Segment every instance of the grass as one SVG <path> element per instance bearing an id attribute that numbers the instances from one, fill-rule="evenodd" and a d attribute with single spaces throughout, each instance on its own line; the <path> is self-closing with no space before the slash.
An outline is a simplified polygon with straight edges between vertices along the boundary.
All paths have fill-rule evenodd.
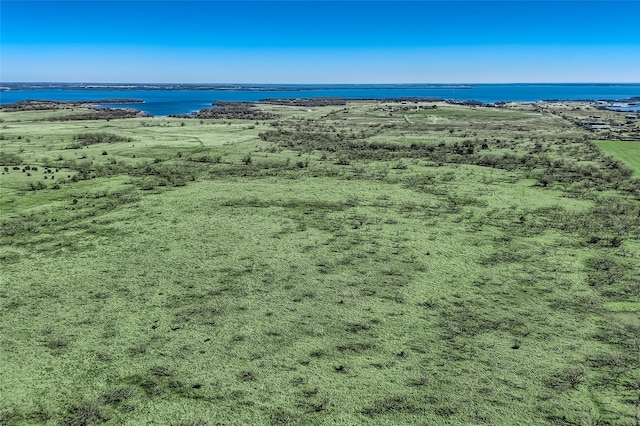
<path id="1" fill-rule="evenodd" d="M 0 421 L 4 424 L 482 424 L 634 424 L 638 420 L 640 371 L 638 345 L 640 222 L 638 185 L 622 165 L 603 156 L 583 131 L 549 115 L 501 118 L 490 111 L 476 119 L 478 110 L 447 116 L 447 124 L 435 126 L 427 115 L 381 112 L 374 103 L 351 103 L 345 107 L 297 108 L 265 106 L 282 117 L 268 122 L 150 118 L 57 123 L 42 122 L 43 113 L 2 113 L 2 153 L 20 168 L 1 175 L 2 226 L 0 312 Z M 132 139 L 68 148 L 78 134 L 106 133 Z M 42 181 L 46 164 L 61 187 L 29 190 L 29 184 Z M 37 176 L 21 169 L 39 167 Z"/>
<path id="2" fill-rule="evenodd" d="M 421 115 L 434 116 L 447 116 L 471 118 L 476 117 L 508 118 L 524 118 L 526 113 L 519 111 L 508 110 L 493 108 L 479 108 L 475 107 L 450 105 L 444 106 L 440 105 L 440 107 L 435 109 L 418 110 L 417 113 Z"/>
<path id="3" fill-rule="evenodd" d="M 604 153 L 613 157 L 621 161 L 633 170 L 635 177 L 640 176 L 640 144 L 637 142 L 602 140 L 598 141 L 594 142 Z"/>

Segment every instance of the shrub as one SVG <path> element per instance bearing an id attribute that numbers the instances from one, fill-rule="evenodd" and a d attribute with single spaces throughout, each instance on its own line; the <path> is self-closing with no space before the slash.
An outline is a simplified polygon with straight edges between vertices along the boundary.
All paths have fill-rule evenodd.
<path id="1" fill-rule="evenodd" d="M 29 183 L 28 190 L 31 191 L 35 191 L 45 189 L 47 189 L 47 185 L 42 182 L 39 181 L 35 183 Z"/>
<path id="2" fill-rule="evenodd" d="M 99 403 L 94 402 L 72 406 L 66 414 L 64 424 L 69 425 L 85 425 L 103 423 L 108 419 L 102 412 Z"/>
<path id="3" fill-rule="evenodd" d="M 587 283 L 591 286 L 597 287 L 600 286 L 607 286 L 615 284 L 617 282 L 623 277 L 625 270 L 624 266 L 622 265 L 612 257 L 607 255 L 597 257 L 593 257 L 586 260 L 585 264 L 588 269 L 587 276 Z"/>
<path id="4" fill-rule="evenodd" d="M 82 133 L 74 136 L 74 140 L 78 143 L 76 145 L 85 146 L 102 143 L 109 143 L 109 144 L 121 142 L 130 142 L 133 140 L 130 138 L 124 137 L 109 133 Z"/>
<path id="5" fill-rule="evenodd" d="M 22 158 L 18 155 L 13 153 L 9 153 L 2 151 L 0 151 L 0 164 L 7 165 L 18 165 L 22 163 Z"/>

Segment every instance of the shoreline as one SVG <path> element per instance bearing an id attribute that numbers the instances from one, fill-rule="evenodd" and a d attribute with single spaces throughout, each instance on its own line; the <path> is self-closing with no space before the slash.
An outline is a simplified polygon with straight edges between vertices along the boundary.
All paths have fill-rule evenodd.
<path id="1" fill-rule="evenodd" d="M 299 84 L 274 84 L 270 85 L 250 84 L 192 84 L 78 83 L 18 83 L 0 83 L 0 88 L 12 90 L 0 91 L 0 107 L 29 99 L 54 100 L 67 103 L 86 102 L 104 107 L 133 108 L 154 116 L 165 116 L 179 114 L 187 114 L 211 107 L 212 102 L 236 102 L 265 103 L 276 100 L 293 104 L 311 102 L 315 104 L 318 99 L 332 99 L 341 98 L 351 101 L 367 100 L 392 102 L 398 99 L 410 101 L 423 99 L 474 103 L 478 105 L 490 105 L 508 102 L 601 102 L 603 106 L 622 109 L 626 112 L 635 112 L 635 105 L 640 104 L 640 83 L 601 83 L 595 84 L 581 83 L 561 84 L 520 83 L 500 84 L 330 84 L 321 85 Z"/>
<path id="2" fill-rule="evenodd" d="M 484 107 L 499 108 L 508 105 L 538 105 L 543 106 L 578 105 L 591 106 L 597 109 L 625 113 L 635 113 L 640 112 L 640 97 L 633 97 L 621 100 L 567 99 L 550 99 L 535 101 L 508 101 L 486 102 L 471 99 L 465 100 L 447 99 L 436 97 L 351 98 L 341 97 L 320 97 L 276 98 L 264 98 L 257 101 L 231 101 L 215 100 L 211 102 L 211 107 L 202 108 L 185 113 L 155 114 L 150 114 L 138 108 L 126 107 L 105 107 L 101 105 L 142 105 L 147 102 L 141 99 L 129 98 L 112 98 L 97 100 L 84 100 L 74 101 L 68 100 L 42 99 L 24 100 L 7 104 L 0 104 L 0 111 L 5 112 L 33 111 L 42 110 L 60 110 L 72 108 L 79 108 L 99 112 L 120 113 L 125 112 L 140 116 L 194 118 L 204 114 L 208 111 L 228 108 L 233 105 L 248 107 L 263 105 L 302 107 L 344 106 L 349 102 L 368 102 L 422 105 L 434 102 L 473 107 Z"/>
<path id="3" fill-rule="evenodd" d="M 637 103 L 623 104 L 619 102 L 561 100 L 543 101 L 482 102 L 471 100 L 458 100 L 420 97 L 378 98 L 308 97 L 310 98 L 265 98 L 258 101 L 213 101 L 206 107 L 180 114 L 151 114 L 131 106 L 144 104 L 143 100 L 114 98 L 97 101 L 65 101 L 45 100 L 23 101 L 7 105 L 0 105 L 0 111 L 7 113 L 16 112 L 47 111 L 56 113 L 48 115 L 45 120 L 56 121 L 106 120 L 136 118 L 168 118 L 193 120 L 214 119 L 256 121 L 273 120 L 281 116 L 282 109 L 293 109 L 311 113 L 313 108 L 345 108 L 358 103 L 378 105 L 390 114 L 404 114 L 445 109 L 469 109 L 476 110 L 484 114 L 491 110 L 500 111 L 508 110 L 534 114 L 551 114 L 567 120 L 578 126 L 595 133 L 599 139 L 640 140 L 640 135 L 637 131 L 640 108 Z M 117 107 L 118 103 L 127 101 L 127 107 Z"/>

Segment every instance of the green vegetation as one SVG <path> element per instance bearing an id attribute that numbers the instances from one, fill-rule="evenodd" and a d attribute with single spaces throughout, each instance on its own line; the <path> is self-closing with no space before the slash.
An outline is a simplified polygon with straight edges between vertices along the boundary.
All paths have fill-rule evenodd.
<path id="1" fill-rule="evenodd" d="M 640 176 L 640 143 L 636 142 L 622 141 L 611 141 L 607 140 L 605 141 L 595 141 L 596 145 L 606 154 L 610 155 L 621 161 L 634 171 L 635 176 Z"/>
<path id="2" fill-rule="evenodd" d="M 527 106 L 488 109 L 440 104 L 434 110 L 394 110 L 394 105 L 353 102 L 335 106 L 260 105 L 265 120 L 156 118 L 114 120 L 50 121 L 51 111 L 0 113 L 1 281 L 0 302 L 0 424 L 182 424 L 352 424 L 508 425 L 519 424 L 636 425 L 640 423 L 640 183 L 625 165 L 602 154 L 587 131 L 553 113 L 532 114 Z"/>

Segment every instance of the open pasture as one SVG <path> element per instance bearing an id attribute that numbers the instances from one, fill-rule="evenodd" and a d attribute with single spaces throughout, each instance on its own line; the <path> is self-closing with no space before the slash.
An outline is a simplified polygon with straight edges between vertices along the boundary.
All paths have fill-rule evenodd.
<path id="1" fill-rule="evenodd" d="M 304 108 L 263 105 L 259 108 L 279 116 L 269 120 L 146 118 L 103 121 L 48 121 L 47 112 L 0 113 L 2 174 L 0 180 L 2 224 L 0 308 L 0 424 L 179 424 L 183 425 L 230 424 L 429 424 L 433 425 L 594 424 L 635 425 L 640 417 L 640 183 L 628 167 L 602 154 L 587 132 L 553 113 L 532 114 L 530 109 L 471 108 L 442 103 L 434 110 L 403 110 L 395 104 L 352 102 L 345 106 Z"/>
<path id="2" fill-rule="evenodd" d="M 617 141 L 608 140 L 604 141 L 595 141 L 596 144 L 605 154 L 610 155 L 622 162 L 634 171 L 635 177 L 640 176 L 640 143 L 631 141 Z"/>

